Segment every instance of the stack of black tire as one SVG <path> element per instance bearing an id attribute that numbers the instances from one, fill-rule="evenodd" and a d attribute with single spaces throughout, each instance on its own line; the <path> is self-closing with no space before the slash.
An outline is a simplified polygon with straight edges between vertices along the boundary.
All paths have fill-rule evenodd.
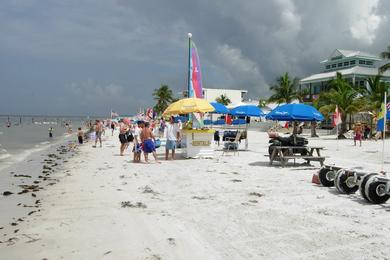
<path id="1" fill-rule="evenodd" d="M 358 172 L 353 170 L 349 170 L 334 166 L 324 166 L 319 170 L 318 175 L 319 179 L 322 185 L 326 187 L 330 187 L 335 186 L 337 190 L 341 193 L 346 194 L 352 194 L 359 190 L 363 198 L 370 203 L 379 204 L 385 203 L 390 197 L 390 193 L 388 189 L 390 183 L 390 179 L 384 176 L 377 173 L 372 173 Z"/>

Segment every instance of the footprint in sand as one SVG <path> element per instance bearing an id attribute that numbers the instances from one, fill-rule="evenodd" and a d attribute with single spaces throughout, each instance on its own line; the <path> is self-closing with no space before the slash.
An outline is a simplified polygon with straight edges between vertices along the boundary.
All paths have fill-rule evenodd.
<path id="1" fill-rule="evenodd" d="M 169 238 L 167 239 L 170 245 L 175 246 L 176 244 L 175 239 L 173 238 Z"/>
<path id="2" fill-rule="evenodd" d="M 252 196 L 261 197 L 265 195 L 257 192 L 252 192 L 247 195 Z"/>

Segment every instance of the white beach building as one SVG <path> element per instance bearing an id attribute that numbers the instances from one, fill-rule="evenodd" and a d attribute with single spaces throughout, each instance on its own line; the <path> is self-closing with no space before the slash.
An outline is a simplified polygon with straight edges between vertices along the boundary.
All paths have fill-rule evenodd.
<path id="1" fill-rule="evenodd" d="M 377 56 L 360 51 L 346 50 L 336 49 L 331 54 L 328 59 L 320 62 L 324 65 L 324 70 L 322 73 L 314 74 L 304 78 L 299 81 L 299 88 L 302 89 L 306 88 L 309 89 L 310 97 L 316 98 L 321 91 L 328 89 L 328 83 L 336 77 L 336 73 L 339 72 L 353 85 L 357 84 L 362 86 L 367 84 L 367 77 L 376 76 L 378 73 L 378 68 L 380 67 L 382 59 Z M 390 82 L 390 71 L 383 73 L 383 79 L 381 80 Z"/>
<path id="2" fill-rule="evenodd" d="M 231 104 L 239 104 L 243 101 L 245 97 L 248 92 L 247 90 L 224 89 L 205 88 L 203 88 L 203 93 L 204 97 L 208 102 L 212 102 L 216 100 L 216 98 L 221 97 L 219 96 L 224 95 L 231 100 Z"/>

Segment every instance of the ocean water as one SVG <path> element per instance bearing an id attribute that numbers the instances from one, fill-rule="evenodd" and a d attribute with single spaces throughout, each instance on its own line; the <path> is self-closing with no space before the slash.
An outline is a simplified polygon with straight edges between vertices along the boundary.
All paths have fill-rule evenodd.
<path id="1" fill-rule="evenodd" d="M 24 116 L 20 117 L 16 117 L 0 116 L 0 169 L 1 169 L 11 164 L 19 162 L 34 152 L 43 150 L 55 144 L 74 139 L 74 135 L 67 133 L 68 128 L 64 125 L 68 123 L 72 130 L 76 132 L 78 127 L 84 127 L 89 118 L 76 117 L 72 118 L 50 117 L 47 116 L 31 117 Z M 50 138 L 48 129 L 51 127 L 54 129 L 53 134 L 53 138 Z M 7 128 L 7 121 L 11 122 L 11 126 Z"/>

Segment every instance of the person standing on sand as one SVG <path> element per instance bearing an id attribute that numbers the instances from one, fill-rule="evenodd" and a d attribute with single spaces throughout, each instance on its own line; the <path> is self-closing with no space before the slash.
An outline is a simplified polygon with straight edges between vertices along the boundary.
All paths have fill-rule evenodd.
<path id="1" fill-rule="evenodd" d="M 126 134 L 128 130 L 127 126 L 124 122 L 120 122 L 119 129 L 119 139 L 121 144 L 120 149 L 120 156 L 123 156 L 124 151 L 126 148 L 128 143 L 127 136 Z"/>
<path id="2" fill-rule="evenodd" d="M 357 123 L 354 128 L 355 135 L 354 138 L 354 146 L 356 146 L 356 141 L 358 140 L 360 144 L 361 147 L 362 143 L 362 131 L 363 133 L 362 127 L 360 123 Z"/>
<path id="3" fill-rule="evenodd" d="M 174 160 L 175 158 L 175 154 L 176 144 L 180 139 L 180 131 L 179 126 L 174 123 L 174 119 L 173 115 L 170 119 L 169 123 L 167 123 L 165 129 L 164 133 L 164 137 L 166 138 L 165 160 L 168 160 L 169 155 L 169 151 L 172 150 L 172 155 L 171 159 Z"/>
<path id="4" fill-rule="evenodd" d="M 111 122 L 111 127 L 112 133 L 112 137 L 115 129 L 115 124 L 112 120 Z"/>
<path id="5" fill-rule="evenodd" d="M 94 147 L 97 147 L 97 142 L 99 139 L 100 145 L 101 148 L 102 146 L 102 140 L 101 136 L 102 138 L 103 127 L 102 122 L 101 124 L 100 120 L 96 120 L 95 125 L 95 143 Z"/>
<path id="6" fill-rule="evenodd" d="M 157 158 L 155 147 L 155 138 L 152 133 L 151 131 L 148 123 L 143 123 L 145 124 L 141 125 L 142 129 L 140 134 L 140 138 L 142 142 L 142 147 L 143 147 L 145 162 L 148 163 L 149 163 L 148 158 L 148 154 L 151 153 L 152 153 L 154 158 L 157 163 L 160 163 Z"/>
<path id="7" fill-rule="evenodd" d="M 141 145 L 142 143 L 140 138 L 141 130 L 142 132 L 143 123 L 142 121 L 138 121 L 134 128 L 133 133 L 134 138 L 133 157 L 133 162 L 138 163 L 141 161 L 142 145 Z"/>

